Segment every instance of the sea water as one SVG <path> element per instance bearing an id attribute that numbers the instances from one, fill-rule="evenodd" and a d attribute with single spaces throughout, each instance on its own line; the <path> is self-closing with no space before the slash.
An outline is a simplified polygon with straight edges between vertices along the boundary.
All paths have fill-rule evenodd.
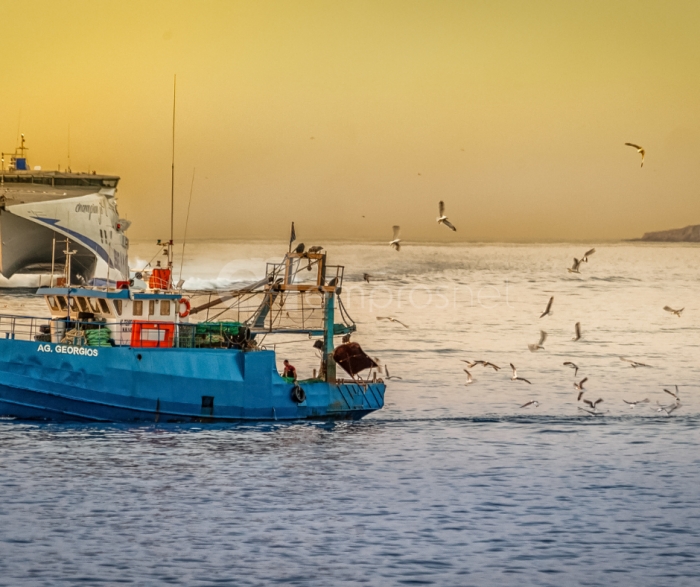
<path id="1" fill-rule="evenodd" d="M 109 425 L 0 422 L 0 585 L 273 585 L 698 585 L 700 581 L 700 350 L 700 309 L 696 294 L 700 280 L 700 248 L 690 245 L 600 244 L 578 275 L 566 271 L 589 245 L 405 245 L 399 253 L 384 245 L 327 244 L 329 262 L 346 265 L 342 298 L 359 331 L 352 338 L 390 369 L 385 408 L 356 423 L 267 423 L 236 425 Z M 201 242 L 188 245 L 183 270 L 187 288 L 229 287 L 263 277 L 266 261 L 280 261 L 284 244 Z M 289 357 L 303 378 L 319 365 L 311 340 L 297 335 L 284 338 L 275 348 L 279 363 Z M 22 292 L 1 295 L 2 313 L 46 314 L 41 302 Z M 594 415 L 584 411 L 573 383 L 586 377 L 584 399 L 602 399 Z M 132 247 L 132 265 L 145 264 L 156 250 L 148 244 Z M 502 369 L 470 368 L 474 383 L 466 386 L 465 360 L 489 360 Z M 659 406 L 672 406 L 677 384 L 681 405 L 668 415 Z M 510 362 L 530 383 L 511 381 Z M 528 351 L 546 331 L 544 350 Z M 575 322 L 581 322 L 582 339 L 573 342 Z M 662 308 L 685 308 L 679 319 Z M 553 295 L 552 314 L 539 318 Z M 635 368 L 621 356 L 650 366 Z M 564 361 L 578 364 L 577 377 Z M 540 406 L 519 407 L 534 399 Z M 623 402 L 645 400 L 633 408 Z"/>

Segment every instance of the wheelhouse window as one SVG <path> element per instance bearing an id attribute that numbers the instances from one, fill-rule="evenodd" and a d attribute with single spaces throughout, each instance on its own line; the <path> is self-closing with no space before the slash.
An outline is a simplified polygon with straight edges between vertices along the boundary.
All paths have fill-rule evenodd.
<path id="1" fill-rule="evenodd" d="M 118 316 L 122 316 L 122 300 L 113 300 L 113 303 L 115 311 Z"/>
<path id="2" fill-rule="evenodd" d="M 82 297 L 78 297 L 80 298 L 77 298 L 78 305 L 79 307 L 81 312 L 90 312 L 90 309 L 86 299 Z"/>
<path id="3" fill-rule="evenodd" d="M 135 300 L 133 303 L 133 315 L 136 316 L 142 316 L 143 312 L 143 301 L 139 300 Z"/>
<path id="4" fill-rule="evenodd" d="M 154 300 L 150 300 L 149 303 L 149 310 L 148 315 L 151 316 L 155 315 L 155 302 Z"/>
<path id="5" fill-rule="evenodd" d="M 77 306 L 75 297 L 69 297 L 68 300 L 69 305 L 71 310 L 76 310 Z"/>
<path id="6" fill-rule="evenodd" d="M 110 310 L 108 305 L 105 299 L 102 298 L 98 298 L 100 307 L 102 311 L 102 313 L 106 315 L 110 315 Z"/>
<path id="7" fill-rule="evenodd" d="M 67 310 L 67 304 L 66 300 L 64 296 L 57 296 L 57 300 L 61 310 Z"/>
<path id="8" fill-rule="evenodd" d="M 50 308 L 55 311 L 59 309 L 59 307 L 55 297 L 53 296 L 47 296 L 46 300 Z"/>
<path id="9" fill-rule="evenodd" d="M 94 314 L 95 313 L 100 313 L 100 307 L 97 298 L 88 298 L 89 302 L 89 304 Z"/>
<path id="10" fill-rule="evenodd" d="M 169 316 L 171 309 L 170 311 L 171 304 L 170 300 L 162 300 L 160 303 L 160 315 L 163 316 Z"/>

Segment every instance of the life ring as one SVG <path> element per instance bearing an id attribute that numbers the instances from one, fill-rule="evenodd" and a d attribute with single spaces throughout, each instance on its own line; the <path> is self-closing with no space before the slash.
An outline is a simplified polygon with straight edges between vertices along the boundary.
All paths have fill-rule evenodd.
<path id="1" fill-rule="evenodd" d="M 294 385 L 291 392 L 291 398 L 294 402 L 299 403 L 303 403 L 306 399 L 306 395 L 303 389 L 298 385 Z"/>
<path id="2" fill-rule="evenodd" d="M 184 310 L 180 310 L 179 313 L 179 318 L 183 318 L 187 317 L 190 313 L 191 307 L 191 305 L 189 300 L 185 298 L 181 298 L 179 301 L 180 306 L 184 305 Z"/>

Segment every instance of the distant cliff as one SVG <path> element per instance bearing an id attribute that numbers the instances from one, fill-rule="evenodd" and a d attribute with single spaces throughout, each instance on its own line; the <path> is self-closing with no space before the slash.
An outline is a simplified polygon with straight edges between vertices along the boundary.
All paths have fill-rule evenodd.
<path id="1" fill-rule="evenodd" d="M 637 240 L 645 241 L 660 242 L 696 242 L 700 243 L 700 225 L 693 225 L 678 229 L 674 229 L 662 231 L 645 233 L 642 238 Z"/>

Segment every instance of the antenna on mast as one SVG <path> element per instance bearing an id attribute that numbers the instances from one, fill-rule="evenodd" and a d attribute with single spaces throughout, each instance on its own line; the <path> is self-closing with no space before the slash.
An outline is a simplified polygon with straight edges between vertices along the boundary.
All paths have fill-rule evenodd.
<path id="1" fill-rule="evenodd" d="M 194 183 L 195 178 L 195 174 L 196 168 L 193 168 L 191 187 L 189 198 L 184 234 L 183 239 L 182 251 L 180 272 L 179 277 L 179 282 L 183 281 L 182 280 L 182 273 L 184 262 L 184 256 L 188 225 L 190 213 L 191 202 Z"/>

